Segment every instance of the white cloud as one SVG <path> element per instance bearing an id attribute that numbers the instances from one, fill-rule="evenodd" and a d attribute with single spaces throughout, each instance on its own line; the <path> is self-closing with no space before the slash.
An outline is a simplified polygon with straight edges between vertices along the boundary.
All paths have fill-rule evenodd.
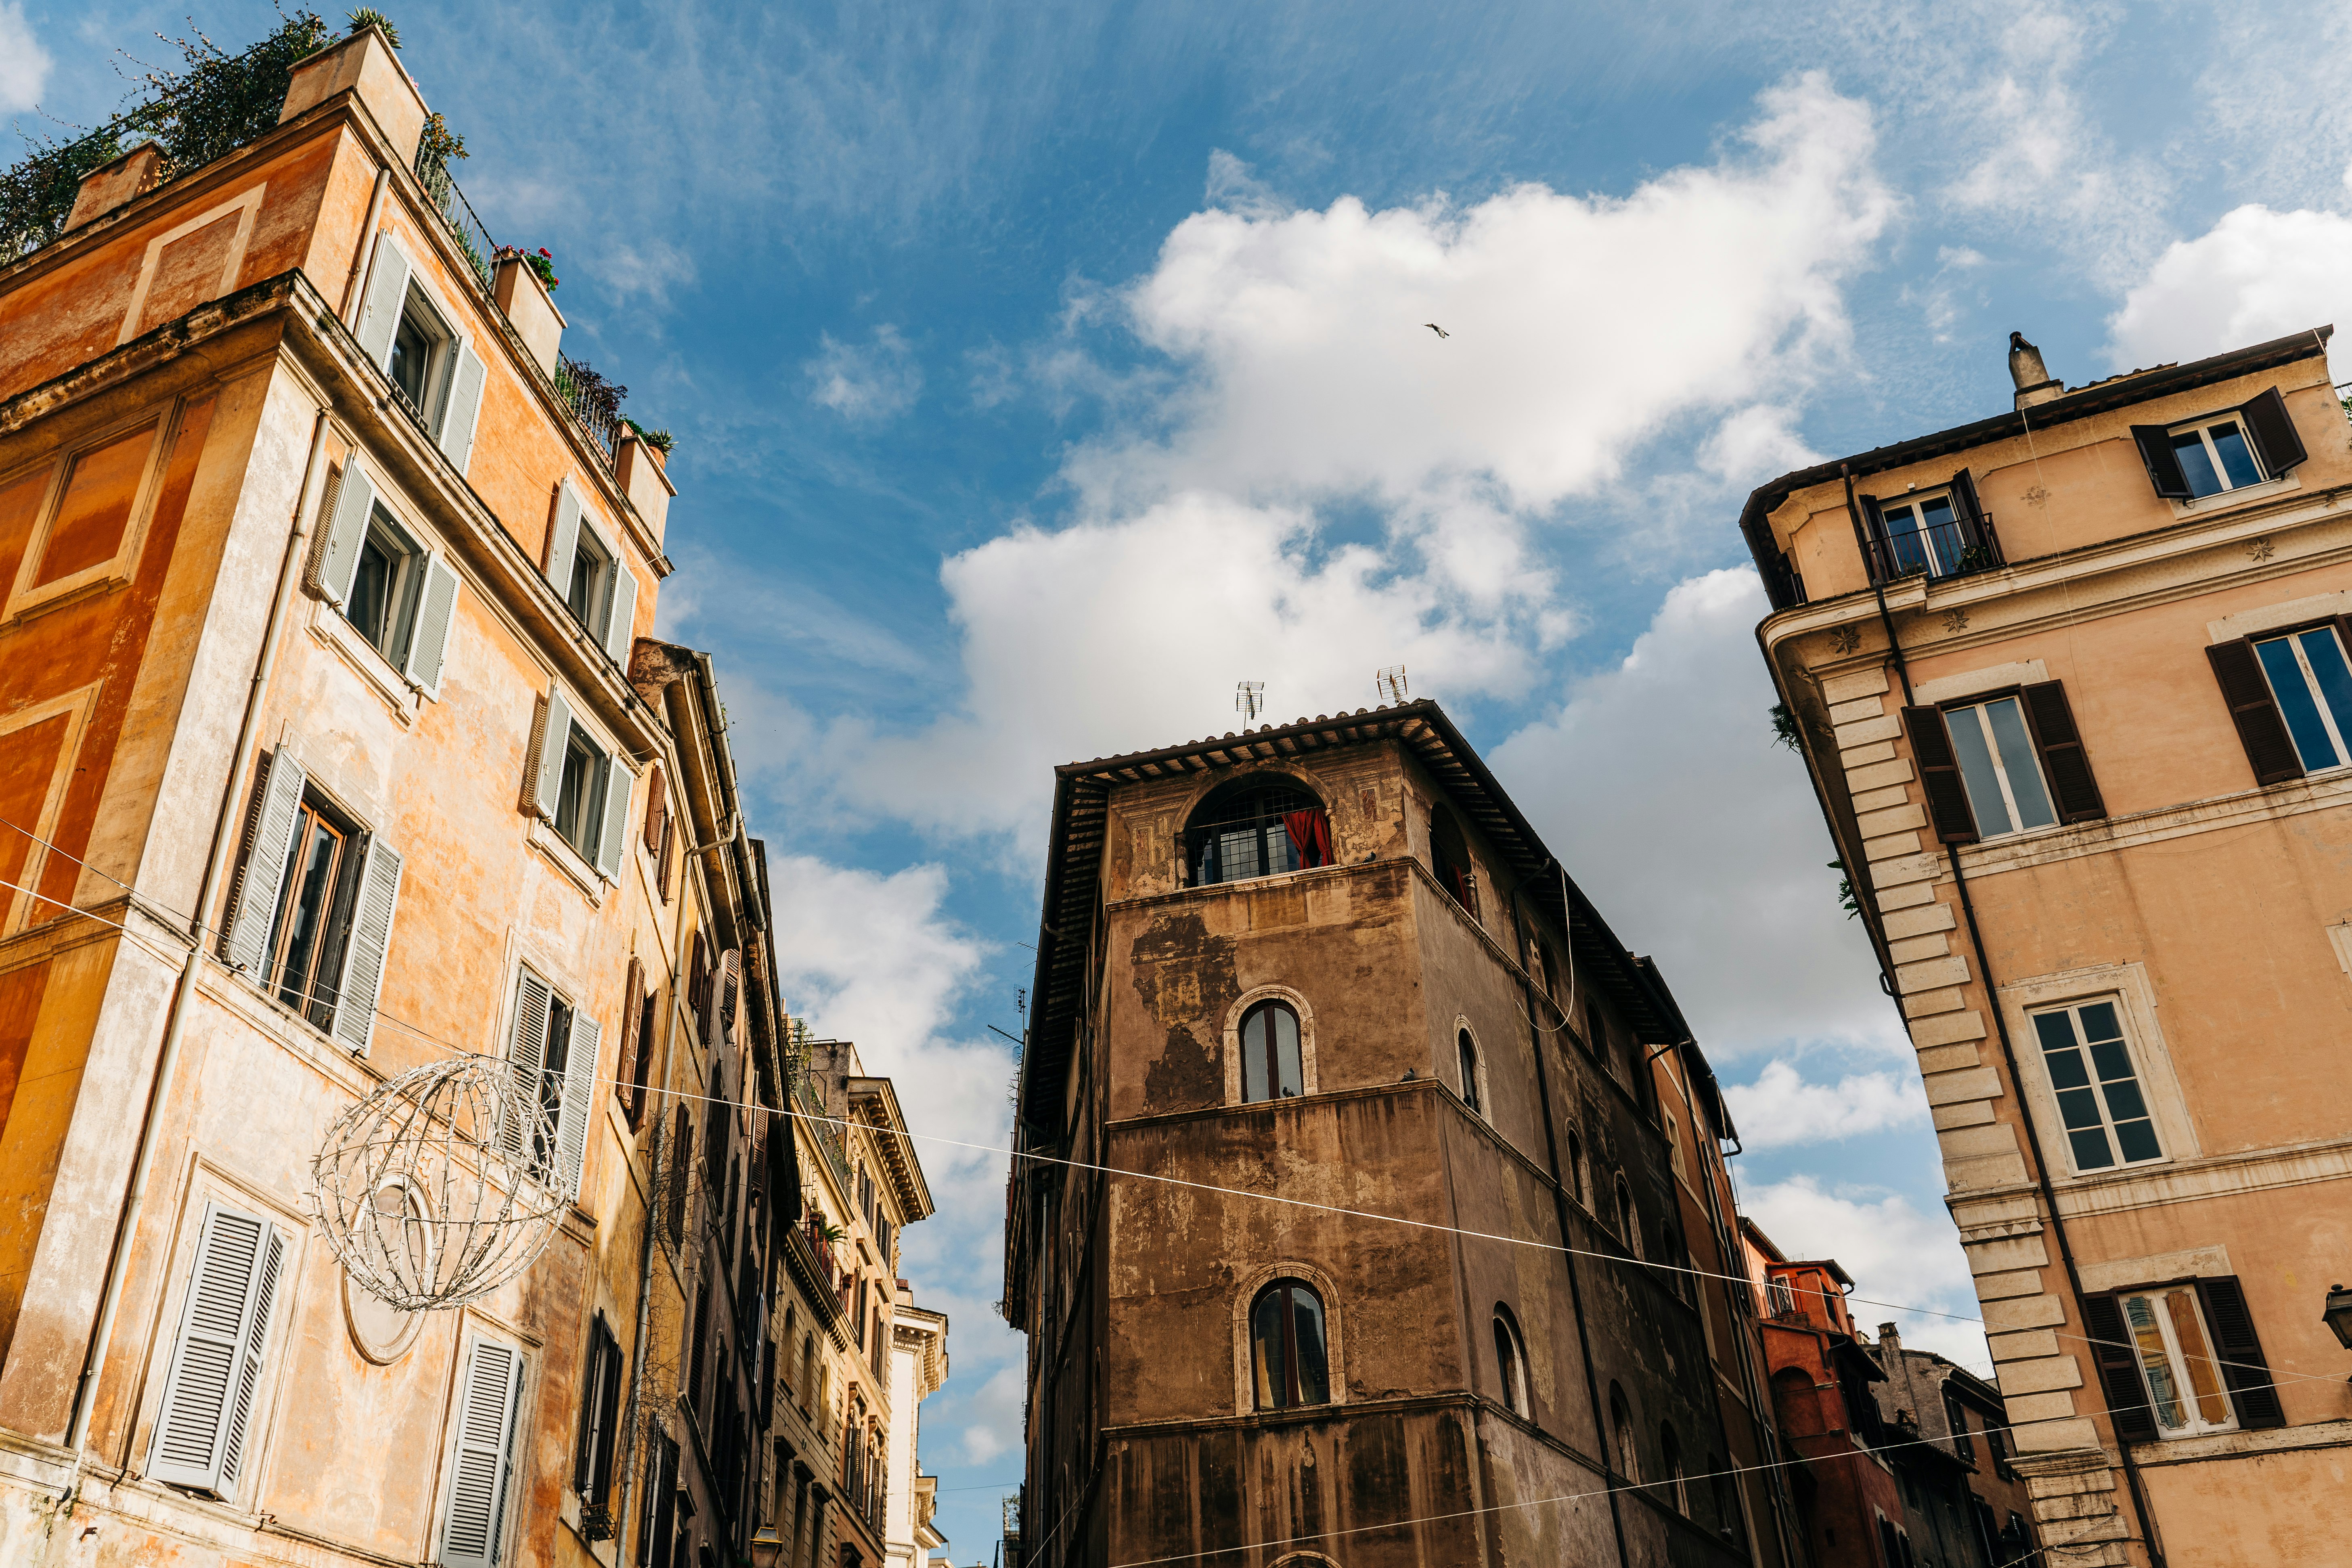
<path id="1" fill-rule="evenodd" d="M 2131 291 L 2110 323 L 2109 358 L 2117 369 L 2198 358 L 2331 322 L 2352 325 L 2352 217 L 2328 211 L 2277 211 L 2249 204 L 2225 214 L 2205 235 L 2169 246 Z"/>
<path id="2" fill-rule="evenodd" d="M 1024 1367 L 1015 1363 L 1000 1367 L 975 1393 L 964 1405 L 966 1424 L 961 1435 L 966 1463 L 983 1464 L 1018 1447 L 1022 1439 L 1024 1391 Z"/>
<path id="3" fill-rule="evenodd" d="M 1795 1041 L 1834 1039 L 1890 1051 L 1902 1040 L 1898 1016 L 1878 990 L 1875 964 L 1860 927 L 1839 907 L 1832 848 L 1801 761 L 1775 743 L 1768 715 L 1775 699 L 1751 632 L 1768 606 L 1753 571 L 1722 570 L 1677 584 L 1622 662 L 1572 684 L 1554 718 L 1528 726 L 1493 753 L 1495 770 L 1626 944 L 1654 954 L 1706 1050 L 1718 1058 Z"/>
<path id="4" fill-rule="evenodd" d="M 1759 403 L 1727 416 L 1699 447 L 1698 465 L 1730 488 L 1751 488 L 1782 473 L 1821 462 L 1821 456 L 1809 447 L 1794 429 L 1796 411 L 1783 406 Z"/>
<path id="5" fill-rule="evenodd" d="M 640 243 L 616 242 L 605 253 L 600 261 L 601 282 L 620 300 L 640 296 L 656 308 L 667 306 L 671 289 L 692 284 L 698 275 L 692 253 L 658 237 L 646 237 Z"/>
<path id="6" fill-rule="evenodd" d="M 54 60 L 40 43 L 17 0 L 0 0 L 0 112 L 30 110 L 36 106 L 45 88 Z"/>
<path id="7" fill-rule="evenodd" d="M 1751 1084 L 1724 1083 L 1724 1091 L 1746 1147 L 1760 1149 L 1830 1142 L 1927 1120 L 1927 1106 L 1919 1079 L 1909 1071 L 1850 1074 L 1832 1084 L 1807 1081 L 1790 1061 L 1777 1058 L 1768 1063 Z"/>
<path id="8" fill-rule="evenodd" d="M 915 405 L 925 381 L 912 348 L 892 324 L 877 326 L 868 345 L 840 342 L 828 332 L 821 334 L 819 353 L 803 363 L 803 370 L 811 384 L 809 398 L 855 422 L 879 423 L 904 413 Z"/>
<path id="9" fill-rule="evenodd" d="M 1826 1187 L 1813 1176 L 1801 1175 L 1744 1192 L 1741 1208 L 1790 1260 L 1835 1258 L 1856 1282 L 1849 1308 L 1859 1327 L 1874 1335 L 1880 1322 L 1895 1321 L 1906 1345 L 1938 1352 L 1985 1375 L 1991 1368 L 1968 1263 L 1948 1214 L 1921 1212 L 1901 1195 L 1869 1187 Z"/>

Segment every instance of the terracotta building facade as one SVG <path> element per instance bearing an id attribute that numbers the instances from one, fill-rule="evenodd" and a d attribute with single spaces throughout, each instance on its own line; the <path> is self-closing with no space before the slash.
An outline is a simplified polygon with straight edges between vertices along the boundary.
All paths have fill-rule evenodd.
<path id="1" fill-rule="evenodd" d="M 1916 1053 L 2040 1537 L 2053 1563 L 2263 1564 L 2336 1562 L 2352 1524 L 2344 1477 L 2352 1438 L 2352 1354 L 2321 1321 L 2352 1212 L 2352 1092 L 2333 1058 L 2352 994 L 2352 448 L 2319 328 L 2227 353 L 2067 388 L 2012 334 L 2013 409 L 1782 477 L 1751 496 L 1741 522 L 1774 604 L 1758 634 Z"/>

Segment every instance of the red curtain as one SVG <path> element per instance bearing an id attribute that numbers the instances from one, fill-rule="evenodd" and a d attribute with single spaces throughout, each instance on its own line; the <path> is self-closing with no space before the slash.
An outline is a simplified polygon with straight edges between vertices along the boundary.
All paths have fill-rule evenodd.
<path id="1" fill-rule="evenodd" d="M 1285 813 L 1282 817 L 1287 835 L 1303 868 L 1328 866 L 1332 860 L 1331 843 L 1328 813 L 1320 807 Z"/>

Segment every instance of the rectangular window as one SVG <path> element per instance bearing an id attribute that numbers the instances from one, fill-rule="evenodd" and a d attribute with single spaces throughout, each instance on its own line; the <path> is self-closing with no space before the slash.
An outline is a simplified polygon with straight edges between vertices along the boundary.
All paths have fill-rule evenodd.
<path id="1" fill-rule="evenodd" d="M 414 414 L 430 428 L 437 427 L 438 405 L 450 366 L 456 337 L 424 294 L 412 285 L 394 333 L 386 371 Z"/>
<path id="2" fill-rule="evenodd" d="M 561 785 L 554 824 L 557 832 L 586 859 L 594 860 L 601 818 L 599 787 L 606 760 L 577 725 L 573 725 L 567 736 L 562 763 Z"/>
<path id="3" fill-rule="evenodd" d="M 2191 498 L 2200 498 L 2258 483 L 2265 478 L 2240 420 L 2233 416 L 2172 430 L 2168 442 Z"/>
<path id="4" fill-rule="evenodd" d="M 566 590 L 566 604 L 582 626 L 592 630 L 599 630 L 611 575 L 611 562 L 593 532 L 583 527 L 577 538 Z"/>
<path id="5" fill-rule="evenodd" d="M 2161 1435 L 2171 1438 L 2234 1430 L 2239 1424 L 2206 1327 L 2195 1285 L 2185 1285 L 2124 1294 L 2117 1298 L 2147 1392 L 2153 1417 Z"/>
<path id="6" fill-rule="evenodd" d="M 601 1311 L 593 1320 L 586 1373 L 582 1386 L 582 1402 L 573 1486 L 590 1508 L 604 1509 L 609 1507 L 613 1468 L 618 1436 L 619 1395 L 623 1379 L 623 1352 Z M 608 1537 L 613 1524 L 608 1517 L 598 1521 Z"/>
<path id="7" fill-rule="evenodd" d="M 2019 700 L 2014 696 L 1944 710 L 1951 742 L 1980 838 L 1989 838 L 2053 825 L 2057 819 Z"/>
<path id="8" fill-rule="evenodd" d="M 354 628 L 393 665 L 404 668 L 421 590 L 425 553 L 378 508 L 374 510 L 360 549 L 344 614 Z"/>
<path id="9" fill-rule="evenodd" d="M 268 979 L 277 998 L 323 1029 L 332 1026 L 350 884 L 356 864 L 352 830 L 330 819 L 317 803 L 306 798 L 299 806 L 290 851 L 287 856 L 272 935 Z"/>
<path id="10" fill-rule="evenodd" d="M 2087 1172 L 2163 1158 L 2162 1150 L 2125 1039 L 2117 1003 L 2108 1000 L 2034 1015 L 2033 1022 L 2077 1171 Z"/>
<path id="11" fill-rule="evenodd" d="M 1899 500 L 1880 503 L 1894 576 L 1900 576 L 1924 571 L 1937 578 L 1957 573 L 1964 552 L 1958 516 L 1950 495 L 1938 494 L 1922 498 L 1906 496 Z"/>
<path id="12" fill-rule="evenodd" d="M 2340 766 L 2352 760 L 2352 747 L 2347 744 L 2347 732 L 2352 732 L 2352 668 L 2348 668 L 2344 649 L 2334 626 L 2322 626 L 2254 643 L 2255 651 L 2305 773 L 2315 773 Z"/>
<path id="13" fill-rule="evenodd" d="M 502 1141 L 516 1158 L 529 1160 L 535 1174 L 568 1195 L 577 1193 L 599 1060 L 601 1027 L 527 968 L 519 977 L 509 1058 L 515 1097 Z"/>

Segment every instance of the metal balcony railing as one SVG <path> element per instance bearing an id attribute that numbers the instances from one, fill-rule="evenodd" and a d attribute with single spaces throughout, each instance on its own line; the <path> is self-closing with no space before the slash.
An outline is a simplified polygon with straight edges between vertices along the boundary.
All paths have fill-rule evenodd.
<path id="1" fill-rule="evenodd" d="M 1909 529 L 1889 525 L 1871 542 L 1873 581 L 1885 583 L 1923 574 L 1934 579 L 1956 578 L 2001 567 L 2005 562 L 1991 513 L 1977 518 L 1974 530 L 1961 521 Z"/>
<path id="2" fill-rule="evenodd" d="M 500 248 L 488 233 L 486 226 L 461 192 L 448 168 L 446 157 L 427 147 L 420 146 L 415 170 L 428 198 L 487 292 L 495 291 L 494 261 Z"/>

